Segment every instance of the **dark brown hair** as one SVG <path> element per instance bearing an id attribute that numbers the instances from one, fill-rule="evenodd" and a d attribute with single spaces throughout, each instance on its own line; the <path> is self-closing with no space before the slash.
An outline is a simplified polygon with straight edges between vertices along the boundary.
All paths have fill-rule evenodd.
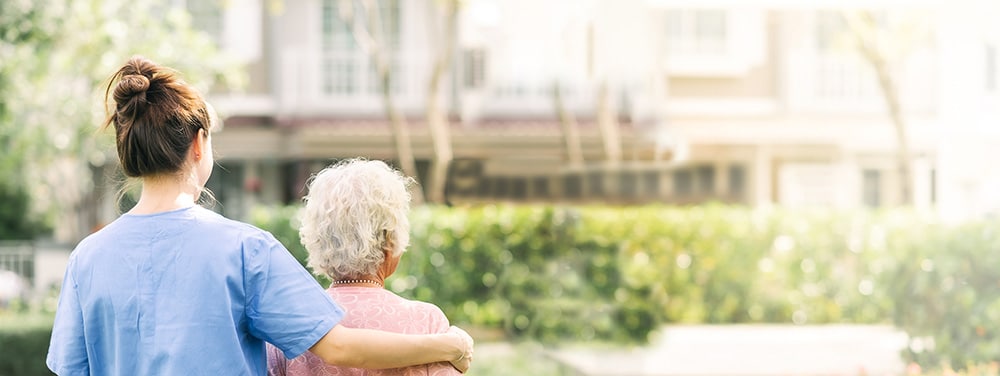
<path id="1" fill-rule="evenodd" d="M 113 111 L 109 111 L 104 127 L 114 124 L 118 157 L 125 174 L 130 177 L 143 177 L 176 172 L 181 169 L 194 139 L 198 134 L 199 129 L 205 130 L 206 134 L 211 126 L 210 116 L 203 98 L 195 89 L 180 79 L 176 71 L 156 64 L 142 57 L 131 57 L 111 78 L 105 93 L 105 104 L 113 94 Z"/>

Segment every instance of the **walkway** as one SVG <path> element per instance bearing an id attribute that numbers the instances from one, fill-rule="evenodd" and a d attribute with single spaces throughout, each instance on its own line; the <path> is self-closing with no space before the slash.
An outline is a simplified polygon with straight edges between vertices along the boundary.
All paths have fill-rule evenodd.
<path id="1" fill-rule="evenodd" d="M 906 342 L 905 334 L 885 326 L 834 325 L 812 326 L 775 325 L 716 325 L 710 326 L 677 326 L 667 328 L 647 347 L 630 350 L 613 350 L 593 348 L 570 348 L 552 349 L 548 351 L 551 357 L 587 376 L 609 375 L 620 376 L 775 376 L 789 375 L 804 376 L 903 375 L 904 367 L 899 355 Z"/>

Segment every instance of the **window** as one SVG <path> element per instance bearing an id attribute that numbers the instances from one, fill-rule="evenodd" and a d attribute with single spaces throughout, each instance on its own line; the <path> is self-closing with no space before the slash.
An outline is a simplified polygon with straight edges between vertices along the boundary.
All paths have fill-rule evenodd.
<path id="1" fill-rule="evenodd" d="M 491 88 L 491 95 L 496 98 L 501 99 L 522 99 L 528 97 L 534 91 L 532 86 L 524 83 L 509 81 L 506 83 L 495 85 Z"/>
<path id="2" fill-rule="evenodd" d="M 815 13 L 815 28 L 816 46 L 819 51 L 834 51 L 838 49 L 845 49 L 846 43 L 853 38 L 851 31 L 843 15 L 840 11 L 824 10 Z M 883 10 L 877 10 L 868 12 L 876 28 L 884 29 L 888 27 L 889 21 L 887 12 Z"/>
<path id="3" fill-rule="evenodd" d="M 582 196 L 582 176 L 578 174 L 572 174 L 566 175 L 563 179 L 563 188 L 566 198 L 578 198 Z"/>
<path id="4" fill-rule="evenodd" d="M 930 193 L 930 203 L 933 205 L 937 203 L 937 194 L 938 196 L 937 189 L 938 191 L 937 184 L 937 172 L 935 168 L 931 168 L 929 173 Z"/>
<path id="5" fill-rule="evenodd" d="M 647 171 L 642 174 L 642 183 L 645 194 L 651 197 L 655 197 L 659 196 L 660 190 L 660 171 Z"/>
<path id="6" fill-rule="evenodd" d="M 874 72 L 853 45 L 853 35 L 843 15 L 837 11 L 817 11 L 815 15 L 814 36 L 815 44 L 815 61 L 812 68 L 808 70 L 812 83 L 809 94 L 813 99 L 825 104 L 845 105 L 844 104 L 864 106 L 878 98 L 880 92 Z M 888 22 L 887 15 L 884 11 L 872 11 L 870 15 L 877 28 L 886 28 Z"/>
<path id="7" fill-rule="evenodd" d="M 668 51 L 674 53 L 697 54 L 721 54 L 725 52 L 728 31 L 727 24 L 727 13 L 722 10 L 669 10 L 666 19 Z"/>
<path id="8" fill-rule="evenodd" d="M 730 165 L 728 173 L 728 192 L 731 197 L 738 198 L 743 198 L 746 182 L 746 176 L 745 167 L 742 165 Z"/>
<path id="9" fill-rule="evenodd" d="M 637 196 L 638 184 L 638 174 L 634 171 L 621 171 L 619 174 L 619 189 L 621 196 L 628 198 L 632 198 Z"/>
<path id="10" fill-rule="evenodd" d="M 366 30 L 374 37 L 377 31 L 378 37 L 392 50 L 400 49 L 401 43 L 400 33 L 401 23 L 400 1 L 391 0 L 377 0 L 373 5 L 378 8 L 367 10 L 378 12 L 381 30 L 369 30 L 367 23 L 369 18 L 363 1 L 353 0 L 350 8 L 353 12 L 352 21 L 357 23 L 361 29 Z M 321 8 L 323 43 L 324 51 L 331 50 L 352 50 L 357 48 L 355 37 L 349 23 L 341 17 L 339 7 L 339 0 L 324 0 Z"/>
<path id="11" fill-rule="evenodd" d="M 532 183 L 533 187 L 532 188 L 534 197 L 546 198 L 550 196 L 549 187 L 549 181 L 548 177 L 541 176 L 533 178 Z"/>
<path id="12" fill-rule="evenodd" d="M 997 46 L 993 44 L 986 44 L 984 53 L 985 57 L 985 62 L 984 81 L 985 89 L 989 92 L 996 92 L 998 84 L 997 79 Z"/>
<path id="13" fill-rule="evenodd" d="M 446 188 L 448 193 L 459 196 L 475 196 L 480 186 L 480 182 L 482 177 L 482 161 L 471 159 L 455 159 L 451 164 L 448 173 Z"/>
<path id="14" fill-rule="evenodd" d="M 690 170 L 680 170 L 673 173 L 673 186 L 674 194 L 680 197 L 685 197 L 691 195 L 693 190 L 692 173 Z"/>
<path id="15" fill-rule="evenodd" d="M 587 178 L 588 188 L 588 193 L 593 196 L 603 196 L 605 192 L 604 187 L 604 171 L 593 171 L 588 174 Z"/>
<path id="16" fill-rule="evenodd" d="M 719 9 L 714 11 L 695 11 L 695 34 L 698 39 L 714 43 L 724 41 L 726 34 L 726 20 L 725 13 Z"/>
<path id="17" fill-rule="evenodd" d="M 339 58 L 327 58 L 323 63 L 323 91 L 327 94 L 353 94 L 359 91 L 355 79 L 357 70 L 353 59 Z"/>
<path id="18" fill-rule="evenodd" d="M 586 54 L 587 58 L 587 73 L 588 77 L 595 77 L 595 56 L 594 33 L 594 27 L 593 22 L 587 24 L 586 46 L 587 50 Z"/>
<path id="19" fill-rule="evenodd" d="M 467 89 L 475 89 L 482 88 L 485 83 L 485 51 L 479 47 L 474 49 L 467 49 L 463 51 L 462 59 L 463 81 L 463 86 Z"/>
<path id="20" fill-rule="evenodd" d="M 869 207 L 879 207 L 881 203 L 881 173 L 879 170 L 871 169 L 865 169 L 863 172 L 863 204 Z"/>
<path id="21" fill-rule="evenodd" d="M 322 46 L 323 52 L 339 51 L 348 50 L 348 51 L 357 49 L 356 41 L 347 23 L 342 20 L 338 13 L 337 2 L 334 0 L 328 0 L 323 2 L 321 11 L 322 23 Z"/>
<path id="22" fill-rule="evenodd" d="M 235 218 L 241 218 L 245 215 L 244 211 L 245 199 L 248 194 L 245 190 L 245 181 L 246 177 L 245 168 L 245 164 L 240 162 L 226 162 L 224 163 L 219 163 L 220 168 L 216 170 L 206 184 L 206 188 L 212 192 L 211 198 L 207 198 L 206 206 L 228 217 Z M 206 200 L 205 195 L 201 199 Z"/>
<path id="23" fill-rule="evenodd" d="M 517 199 L 523 199 L 527 197 L 528 189 L 528 183 L 527 178 L 519 177 L 510 178 L 510 187 L 511 197 Z"/>
<path id="24" fill-rule="evenodd" d="M 389 85 L 393 93 L 398 94 L 402 92 L 401 67 L 398 59 L 393 58 L 389 65 Z M 372 62 L 369 66 L 369 80 L 365 88 L 365 92 L 370 93 L 381 93 L 382 87 L 381 78 L 376 65 Z"/>
<path id="25" fill-rule="evenodd" d="M 715 188 L 715 166 L 707 165 L 696 167 L 697 190 L 698 189 L 700 194 L 709 195 L 714 194 Z"/>
<path id="26" fill-rule="evenodd" d="M 199 30 L 206 33 L 217 46 L 221 46 L 223 29 L 223 14 L 219 1 L 205 0 L 187 0 L 185 4 L 187 10 L 191 18 L 191 24 L 194 29 Z"/>
<path id="27" fill-rule="evenodd" d="M 384 38 L 391 51 L 399 51 L 401 44 L 401 35 L 400 31 L 401 23 L 400 0 L 377 0 L 377 4 L 382 23 L 382 30 L 381 34 Z"/>
<path id="28" fill-rule="evenodd" d="M 35 277 L 35 250 L 33 246 L 28 244 L 20 245 L 17 243 L 10 243 L 0 248 L 0 280 L 10 281 L 10 275 L 4 275 L 4 273 L 12 272 L 19 276 L 24 278 L 29 285 L 34 283 Z M 12 288 L 16 291 L 20 292 L 16 285 L 14 286 L 3 286 L 6 288 Z"/>
<path id="29" fill-rule="evenodd" d="M 359 46 L 350 23 L 341 17 L 338 0 L 323 0 L 321 6 L 321 62 L 320 83 L 323 94 L 349 96 L 360 94 L 377 94 L 381 92 L 380 77 L 373 61 L 365 50 Z M 400 62 L 397 55 L 401 49 L 401 22 L 400 1 L 380 0 L 372 3 L 378 9 L 366 9 L 363 1 L 355 0 L 351 2 L 352 20 L 359 29 L 366 30 L 381 43 L 380 47 L 386 50 L 389 62 L 391 90 L 396 93 L 403 92 Z M 369 29 L 367 11 L 377 11 L 381 22 L 379 31 Z"/>
<path id="30" fill-rule="evenodd" d="M 492 193 L 492 179 L 487 176 L 481 176 L 478 181 L 478 186 L 477 195 L 480 197 L 490 197 Z"/>
<path id="31" fill-rule="evenodd" d="M 509 196 L 511 191 L 511 182 L 509 178 L 505 177 L 495 177 L 491 180 L 493 180 L 494 186 L 493 197 L 503 198 Z"/>
<path id="32" fill-rule="evenodd" d="M 816 13 L 816 46 L 819 51 L 827 51 L 835 49 L 840 42 L 847 36 L 849 31 L 843 18 L 837 11 L 820 11 Z"/>
<path id="33" fill-rule="evenodd" d="M 307 194 L 307 186 L 310 177 L 320 170 L 323 166 L 327 165 L 331 162 L 327 160 L 299 160 L 280 163 L 280 176 L 279 181 L 283 182 L 281 189 L 282 191 L 282 203 L 288 205 L 288 204 L 301 203 L 302 198 Z M 222 182 L 219 186 L 224 186 L 228 183 Z"/>

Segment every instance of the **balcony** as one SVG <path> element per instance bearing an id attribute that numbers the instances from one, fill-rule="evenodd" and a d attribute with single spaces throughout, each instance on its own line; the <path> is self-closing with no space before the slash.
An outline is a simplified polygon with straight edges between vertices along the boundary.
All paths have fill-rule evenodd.
<path id="1" fill-rule="evenodd" d="M 863 114 L 881 114 L 886 112 L 885 100 L 878 85 L 878 80 L 870 66 L 858 55 L 847 51 L 836 53 L 823 53 L 815 51 L 798 50 L 787 53 L 784 86 L 789 108 L 795 112 L 842 113 Z M 932 56 L 926 53 L 917 53 L 910 57 L 894 78 L 898 86 L 899 99 L 904 112 L 912 114 L 933 114 L 936 110 L 936 71 Z"/>

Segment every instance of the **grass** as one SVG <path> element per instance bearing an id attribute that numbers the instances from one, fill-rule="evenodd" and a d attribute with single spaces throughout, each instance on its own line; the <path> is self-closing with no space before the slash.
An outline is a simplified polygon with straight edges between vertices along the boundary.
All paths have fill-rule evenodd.
<path id="1" fill-rule="evenodd" d="M 49 313 L 27 312 L 16 312 L 0 310 L 0 330 L 22 330 L 28 328 L 51 327 L 54 319 L 54 314 Z"/>
<path id="2" fill-rule="evenodd" d="M 579 374 L 570 368 L 554 360 L 546 355 L 544 347 L 535 343 L 527 343 L 493 342 L 481 343 L 477 342 L 472 368 L 465 374 L 469 376 L 505 376 L 509 375 L 532 376 L 569 376 Z"/>

